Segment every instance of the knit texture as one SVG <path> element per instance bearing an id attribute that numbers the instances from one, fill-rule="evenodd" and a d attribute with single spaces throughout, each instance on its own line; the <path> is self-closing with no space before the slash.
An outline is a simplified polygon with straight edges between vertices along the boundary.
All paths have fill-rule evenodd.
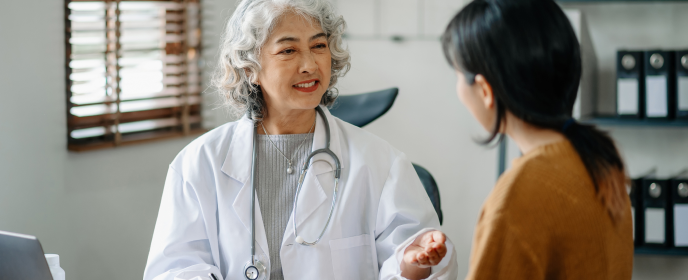
<path id="1" fill-rule="evenodd" d="M 281 243 L 292 211 L 295 193 L 301 168 L 306 158 L 312 149 L 313 133 L 308 134 L 273 135 L 269 136 L 275 144 L 287 157 L 292 159 L 293 174 L 287 174 L 288 162 L 275 148 L 269 140 L 267 135 L 258 135 L 256 182 L 256 191 L 267 237 L 270 260 L 270 280 L 282 280 L 283 276 L 280 255 Z"/>
<path id="2" fill-rule="evenodd" d="M 633 248 L 630 200 L 626 199 L 628 206 L 625 214 L 618 222 L 613 222 L 605 208 L 597 197 L 592 180 L 578 154 L 569 141 L 562 141 L 537 148 L 513 162 L 512 168 L 501 177 L 484 204 L 474 236 L 468 279 L 631 279 L 633 262 Z"/>

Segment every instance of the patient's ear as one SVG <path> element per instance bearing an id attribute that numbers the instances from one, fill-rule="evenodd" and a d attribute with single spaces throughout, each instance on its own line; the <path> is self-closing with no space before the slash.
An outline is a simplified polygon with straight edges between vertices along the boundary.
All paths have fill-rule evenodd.
<path id="1" fill-rule="evenodd" d="M 494 93 L 493 92 L 492 87 L 488 81 L 487 81 L 483 75 L 477 74 L 475 77 L 475 85 L 479 93 L 479 97 L 481 98 L 484 105 L 486 109 L 494 109 L 495 103 Z"/>

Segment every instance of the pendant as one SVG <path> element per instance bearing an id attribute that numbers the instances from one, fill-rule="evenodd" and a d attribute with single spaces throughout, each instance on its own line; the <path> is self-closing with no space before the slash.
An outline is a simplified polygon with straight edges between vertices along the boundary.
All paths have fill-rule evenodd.
<path id="1" fill-rule="evenodd" d="M 293 170 L 291 166 L 291 162 L 289 162 L 288 165 L 287 172 L 288 174 L 292 174 L 293 172 Z"/>

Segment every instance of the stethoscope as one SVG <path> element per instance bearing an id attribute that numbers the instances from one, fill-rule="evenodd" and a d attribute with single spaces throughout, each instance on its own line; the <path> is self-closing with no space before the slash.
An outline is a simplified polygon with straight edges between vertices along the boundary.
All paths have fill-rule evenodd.
<path id="1" fill-rule="evenodd" d="M 338 158 L 330 149 L 330 130 L 329 123 L 325 114 L 320 107 L 315 107 L 316 111 L 320 114 L 324 122 L 326 137 L 326 141 L 325 148 L 319 149 L 309 154 L 305 161 L 300 175 L 293 205 L 292 216 L 292 220 L 293 230 L 296 242 L 305 246 L 312 246 L 317 244 L 321 239 L 329 224 L 335 208 L 338 191 L 338 184 L 341 171 L 340 162 Z M 296 213 L 299 195 L 308 169 L 314 162 L 321 161 L 325 162 L 331 165 L 328 161 L 322 160 L 317 160 L 309 164 L 312 158 L 321 152 L 330 155 L 334 160 L 335 165 L 334 170 L 334 188 L 333 197 L 330 210 L 327 221 L 320 234 L 316 240 L 312 242 L 307 242 L 297 233 L 296 222 Z M 251 258 L 244 268 L 244 275 L 247 280 L 256 280 L 260 277 L 265 280 L 266 268 L 256 257 L 255 252 L 255 176 L 257 157 L 257 126 L 255 127 L 253 139 L 252 172 L 250 213 L 251 221 Z"/>

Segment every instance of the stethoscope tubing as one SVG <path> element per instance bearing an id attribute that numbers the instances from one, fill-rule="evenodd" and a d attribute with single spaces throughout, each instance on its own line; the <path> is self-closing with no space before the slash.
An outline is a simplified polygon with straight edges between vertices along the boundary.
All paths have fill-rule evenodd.
<path id="1" fill-rule="evenodd" d="M 255 204 L 255 194 L 256 196 L 255 187 L 256 176 L 257 162 L 257 150 L 256 148 L 258 143 L 258 139 L 257 134 L 258 128 L 256 125 L 254 128 L 253 146 L 252 159 L 252 169 L 251 174 L 252 178 L 251 187 L 251 201 L 250 203 L 251 211 L 250 215 L 251 219 L 251 240 L 252 240 L 250 248 L 251 250 L 251 264 L 255 266 Z"/>
<path id="2" fill-rule="evenodd" d="M 312 246 L 318 243 L 324 234 L 329 225 L 335 208 L 338 195 L 338 188 L 341 172 L 341 165 L 339 159 L 330 148 L 330 127 L 326 115 L 320 107 L 315 107 L 316 111 L 321 115 L 325 127 L 326 137 L 326 143 L 325 148 L 316 150 L 309 154 L 303 166 L 295 196 L 292 213 L 292 223 L 296 239 L 302 238 L 297 233 L 296 222 L 295 224 L 298 198 L 304 182 L 305 176 L 310 165 L 309 162 L 317 155 L 321 153 L 325 153 L 331 156 L 335 163 L 334 170 L 335 183 L 332 202 L 329 214 L 326 223 L 318 237 L 314 242 L 306 242 L 302 240 L 301 245 Z M 256 197 L 255 187 L 257 163 L 258 127 L 254 127 L 252 160 L 251 183 L 251 200 L 250 204 L 251 210 L 250 216 L 251 220 L 251 256 L 250 265 L 256 268 L 255 247 L 255 195 Z"/>
<path id="3" fill-rule="evenodd" d="M 307 242 L 303 239 L 300 243 L 303 245 L 312 246 L 318 243 L 324 234 L 330 223 L 336 204 L 338 193 L 339 178 L 335 177 L 335 183 L 332 202 L 327 221 L 321 232 L 316 240 L 312 242 Z M 304 167 L 300 176 L 298 186 L 293 204 L 292 219 L 293 232 L 295 237 L 300 238 L 297 232 L 296 221 L 296 211 L 298 203 L 298 199 L 308 167 L 308 161 L 305 162 Z M 318 154 L 316 150 L 312 155 Z M 326 151 L 318 150 L 324 152 Z"/>

